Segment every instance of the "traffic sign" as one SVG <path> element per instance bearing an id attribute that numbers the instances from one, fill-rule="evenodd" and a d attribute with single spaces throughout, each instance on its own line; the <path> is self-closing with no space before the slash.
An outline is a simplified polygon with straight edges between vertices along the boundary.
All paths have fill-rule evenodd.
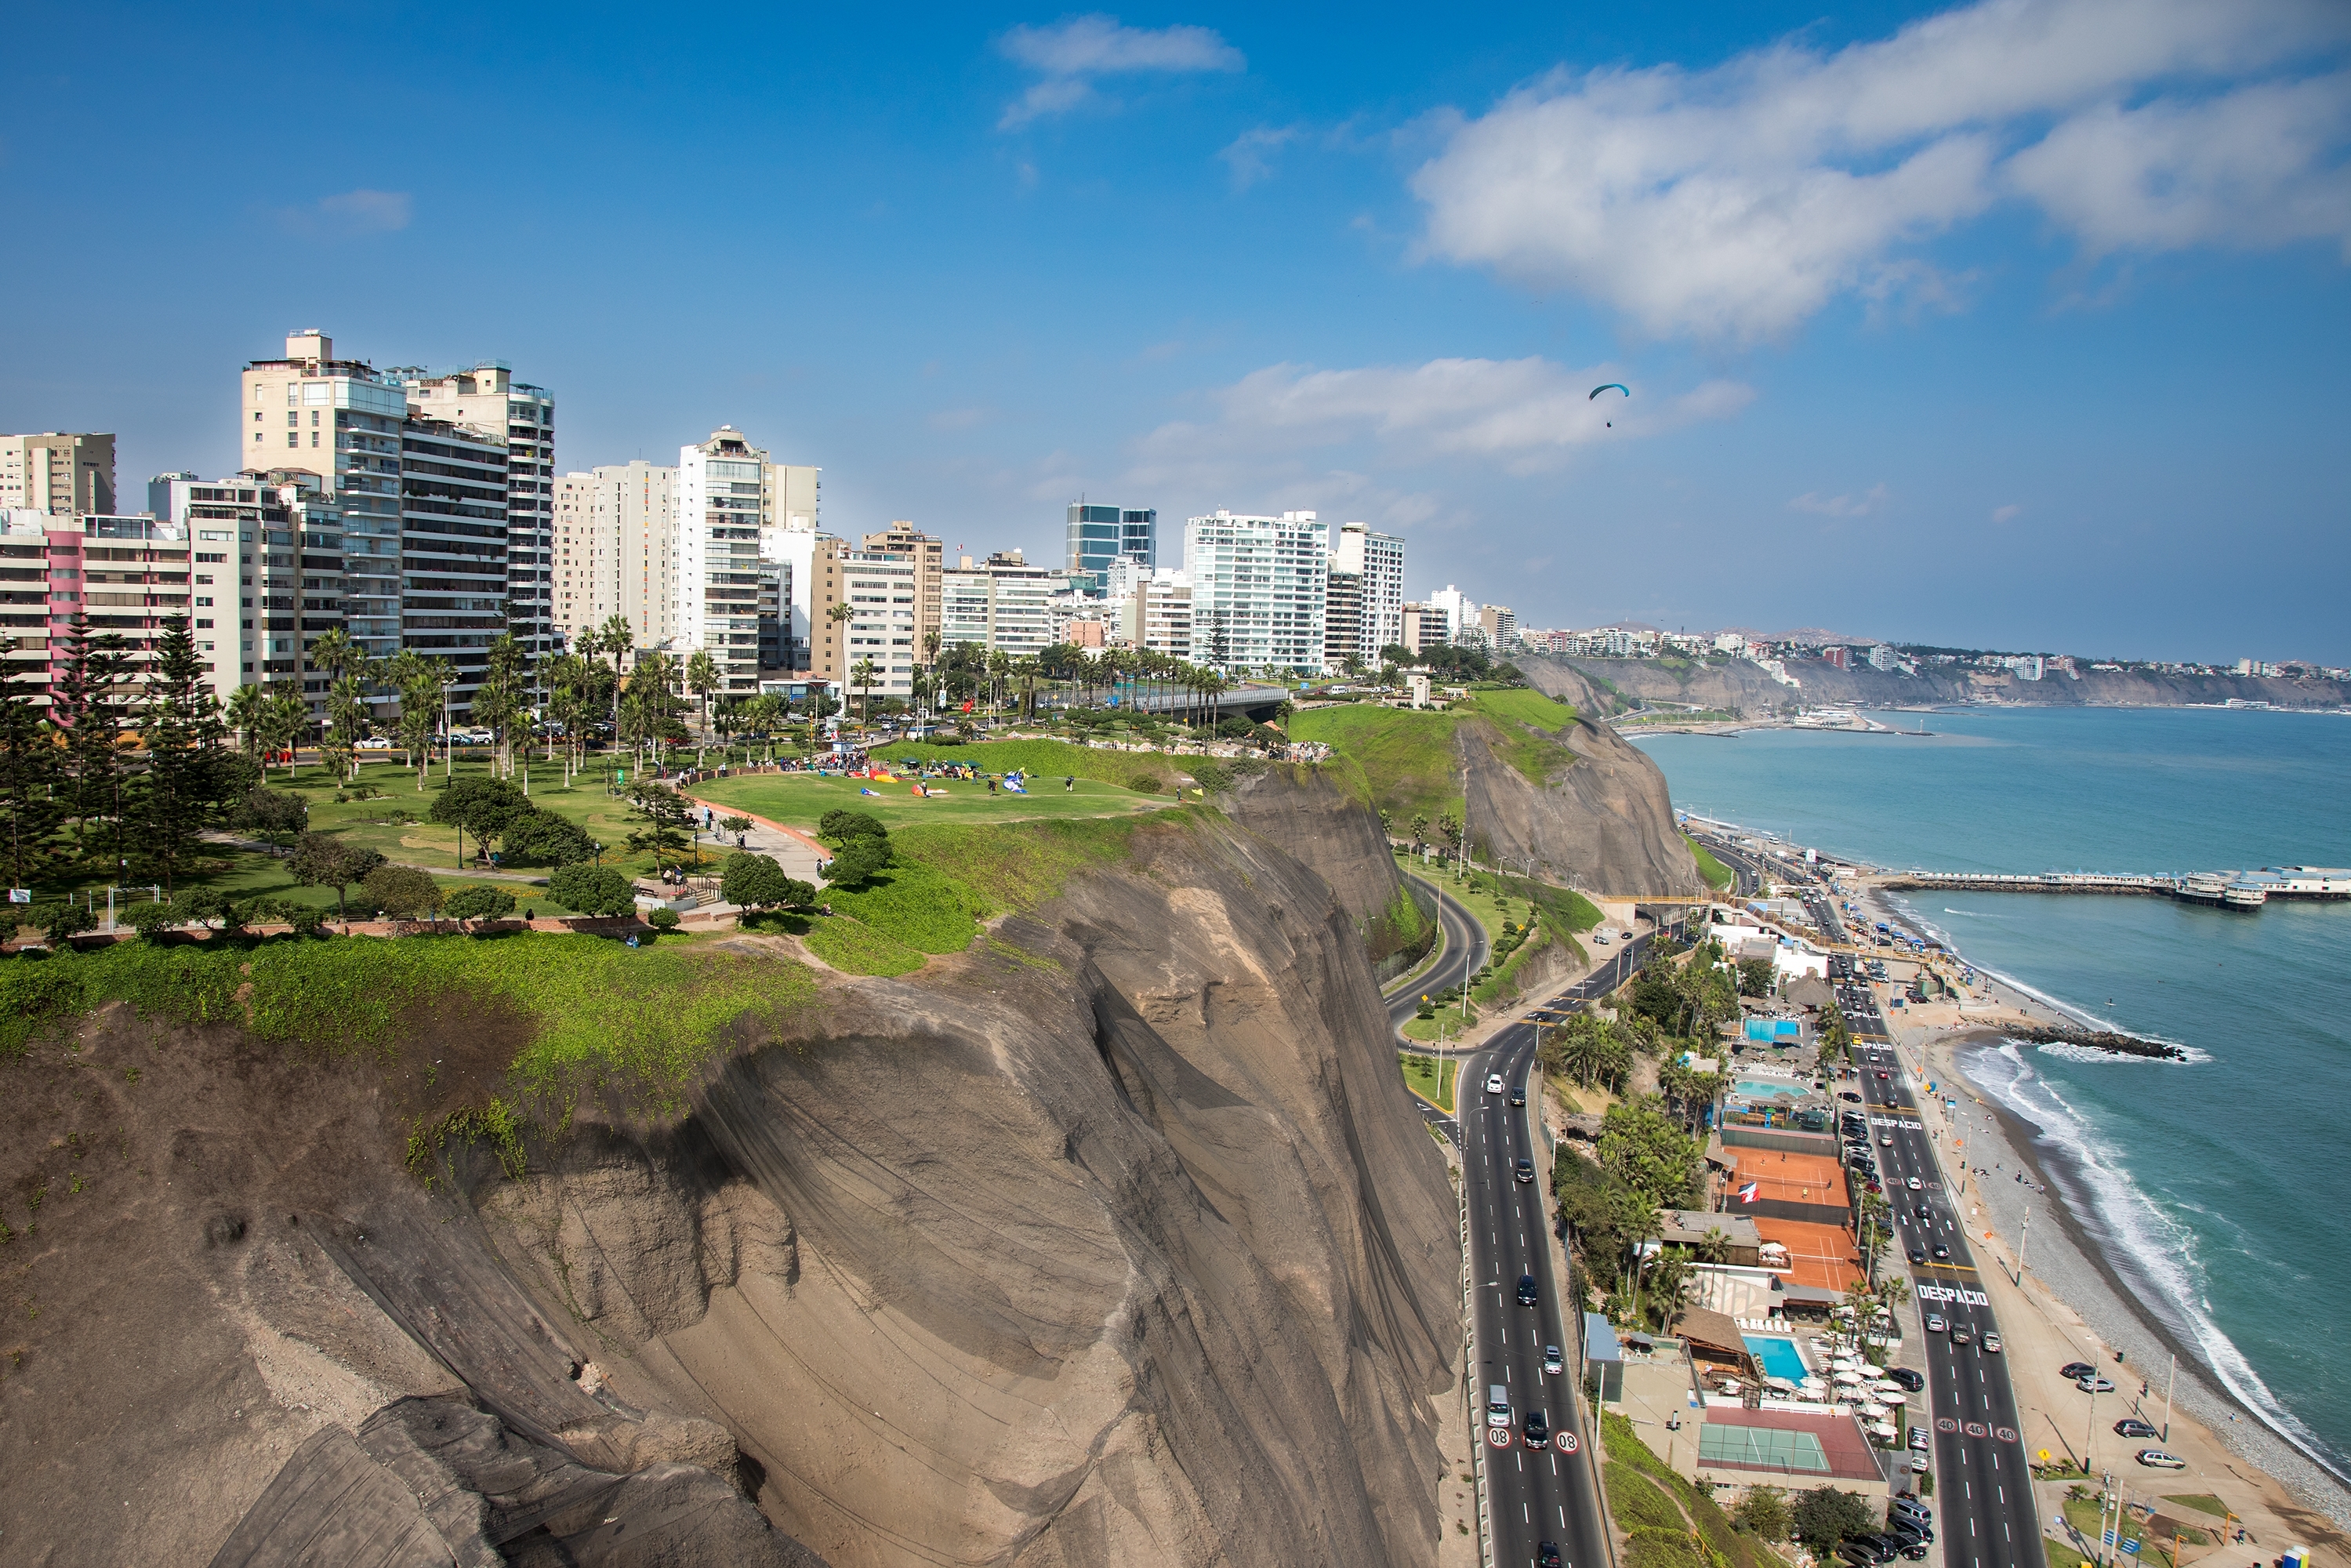
<path id="1" fill-rule="evenodd" d="M 1554 1436 L 1555 1446 L 1562 1452 L 1572 1454 L 1578 1450 L 1579 1444 L 1577 1436 L 1572 1432 L 1563 1431 Z"/>
<path id="2" fill-rule="evenodd" d="M 2120 1548 L 2124 1552 L 2135 1555 L 2140 1552 L 2142 1545 L 2142 1542 L 2138 1540 L 2126 1540 L 2120 1543 Z"/>
<path id="3" fill-rule="evenodd" d="M 1508 1448 L 1511 1440 L 1510 1430 L 1505 1427 L 1489 1427 L 1487 1430 L 1487 1440 L 1490 1446 L 1499 1448 Z"/>
<path id="4" fill-rule="evenodd" d="M 1966 1434 L 1972 1437 L 1981 1437 L 1987 1435 L 1987 1429 L 1983 1424 L 1973 1422 L 1968 1422 L 1965 1426 Z"/>

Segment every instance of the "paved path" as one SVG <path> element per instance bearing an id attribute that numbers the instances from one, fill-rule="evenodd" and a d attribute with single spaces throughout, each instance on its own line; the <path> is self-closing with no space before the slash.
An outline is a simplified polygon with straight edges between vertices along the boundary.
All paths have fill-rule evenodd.
<path id="1" fill-rule="evenodd" d="M 745 816 L 754 824 L 744 836 L 743 849 L 774 858 L 787 874 L 812 883 L 820 882 L 820 866 L 831 859 L 831 852 L 809 834 L 730 806 L 687 796 L 710 810 L 714 823 L 733 816 Z"/>

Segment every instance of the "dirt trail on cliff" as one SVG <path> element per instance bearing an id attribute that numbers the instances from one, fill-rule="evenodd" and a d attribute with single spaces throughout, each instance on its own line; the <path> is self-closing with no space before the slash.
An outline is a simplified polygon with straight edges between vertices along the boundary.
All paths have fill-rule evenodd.
<path id="1" fill-rule="evenodd" d="M 1442 1160 L 1405 1098 L 1347 898 L 1264 835 L 1202 813 L 1138 829 L 1125 863 L 1077 874 L 1058 898 L 904 980 L 840 979 L 772 1038 L 747 1039 L 692 1088 L 690 1115 L 653 1124 L 588 1099 L 559 1134 L 532 1136 L 518 1180 L 484 1149 L 462 1149 L 429 1192 L 402 1165 L 402 1064 L 265 1051 L 232 1028 L 170 1029 L 115 1009 L 0 1070 L 0 1176 L 10 1197 L 13 1325 L 0 1368 L 0 1556 L 11 1561 L 444 1562 L 1053 1564 L 1434 1562 L 1436 1413 L 1458 1342 L 1457 1209 Z M 1365 898 L 1394 871 L 1368 818 L 1328 831 L 1324 863 Z M 456 998 L 402 1050 L 434 1054 L 466 1029 Z M 741 949 L 800 972 L 778 939 L 744 937 Z M 447 1096 L 496 1087 L 479 1068 Z"/>

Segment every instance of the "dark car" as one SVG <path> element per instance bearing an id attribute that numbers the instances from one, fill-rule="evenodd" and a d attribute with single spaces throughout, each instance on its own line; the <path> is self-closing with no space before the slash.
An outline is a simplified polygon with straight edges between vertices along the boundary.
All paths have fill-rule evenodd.
<path id="1" fill-rule="evenodd" d="M 1519 1305 L 1531 1307 L 1539 1303 L 1539 1292 L 1537 1283 L 1533 1274 L 1521 1275 L 1517 1285 L 1517 1299 Z"/>
<path id="2" fill-rule="evenodd" d="M 2060 1370 L 2060 1375 L 2071 1381 L 2094 1375 L 2097 1370 L 2094 1364 L 2076 1361 L 2062 1366 Z"/>
<path id="3" fill-rule="evenodd" d="M 1914 1265 L 1924 1265 L 1927 1260 L 1927 1254 L 1924 1249 L 1913 1246 L 1907 1249 L 1907 1260 Z"/>
<path id="4" fill-rule="evenodd" d="M 1508 1098 L 1508 1103 L 1513 1106 L 1522 1106 L 1526 1104 L 1526 1092 L 1523 1083 L 1512 1086 Z"/>
<path id="5" fill-rule="evenodd" d="M 1520 1158 L 1515 1162 L 1516 1180 L 1520 1183 L 1531 1183 L 1535 1180 L 1536 1173 L 1533 1162 L 1530 1159 Z"/>
<path id="6" fill-rule="evenodd" d="M 1538 1547 L 1538 1568 L 1561 1568 L 1562 1561 L 1560 1548 L 1555 1543 L 1549 1541 L 1541 1541 Z"/>
<path id="7" fill-rule="evenodd" d="M 1948 1245 L 1938 1242 L 1931 1248 L 1933 1257 L 1938 1261 L 1947 1261 L 1950 1259 L 1951 1253 Z"/>
<path id="8" fill-rule="evenodd" d="M 1908 1392 L 1917 1392 L 1925 1387 L 1925 1377 L 1914 1369 L 1907 1367 L 1895 1367 L 1888 1370 L 1886 1375 Z"/>
<path id="9" fill-rule="evenodd" d="M 1923 1221 L 1930 1219 L 1932 1212 L 1930 1204 L 1921 1202 L 1915 1205 L 1913 1209 L 1914 1217 L 1917 1219 Z"/>
<path id="10" fill-rule="evenodd" d="M 1542 1409 L 1529 1409 L 1524 1417 L 1522 1428 L 1527 1445 L 1531 1448 L 1540 1448 L 1548 1446 L 1550 1436 L 1547 1415 Z"/>
<path id="11" fill-rule="evenodd" d="M 1974 1343 L 1973 1332 L 1965 1326 L 1955 1324 L 1950 1332 L 1950 1343 L 1956 1345 L 1966 1345 Z"/>
<path id="12" fill-rule="evenodd" d="M 2141 1439 L 2155 1439 L 2160 1437 L 2156 1427 L 2136 1417 L 2126 1417 L 2116 1423 L 2113 1429 L 2117 1435 L 2127 1438 Z"/>

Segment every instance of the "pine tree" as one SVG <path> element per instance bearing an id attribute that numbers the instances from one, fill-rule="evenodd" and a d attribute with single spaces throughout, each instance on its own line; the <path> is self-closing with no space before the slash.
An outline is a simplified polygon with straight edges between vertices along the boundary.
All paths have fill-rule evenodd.
<path id="1" fill-rule="evenodd" d="M 137 794 L 142 853 L 157 866 L 167 893 L 197 856 L 204 831 L 218 816 L 226 779 L 223 764 L 226 733 L 184 616 L 166 621 L 147 684 L 147 703 L 140 722 L 149 765 Z"/>
<path id="2" fill-rule="evenodd" d="M 28 887 L 48 856 L 61 812 L 55 788 L 59 770 L 59 748 L 55 732 L 45 723 L 29 693 L 18 685 L 23 667 L 0 664 L 0 821 L 5 821 L 6 852 L 9 857 L 12 887 Z"/>
<path id="3" fill-rule="evenodd" d="M 124 640 L 116 632 L 92 633 L 85 617 L 77 615 L 68 627 L 66 657 L 52 695 L 52 718 L 67 729 L 66 765 L 69 775 L 66 803 L 73 820 L 76 857 L 86 865 L 101 866 L 110 878 L 120 874 L 123 861 L 120 811 L 124 780 L 118 743 L 126 716 L 129 660 Z"/>

